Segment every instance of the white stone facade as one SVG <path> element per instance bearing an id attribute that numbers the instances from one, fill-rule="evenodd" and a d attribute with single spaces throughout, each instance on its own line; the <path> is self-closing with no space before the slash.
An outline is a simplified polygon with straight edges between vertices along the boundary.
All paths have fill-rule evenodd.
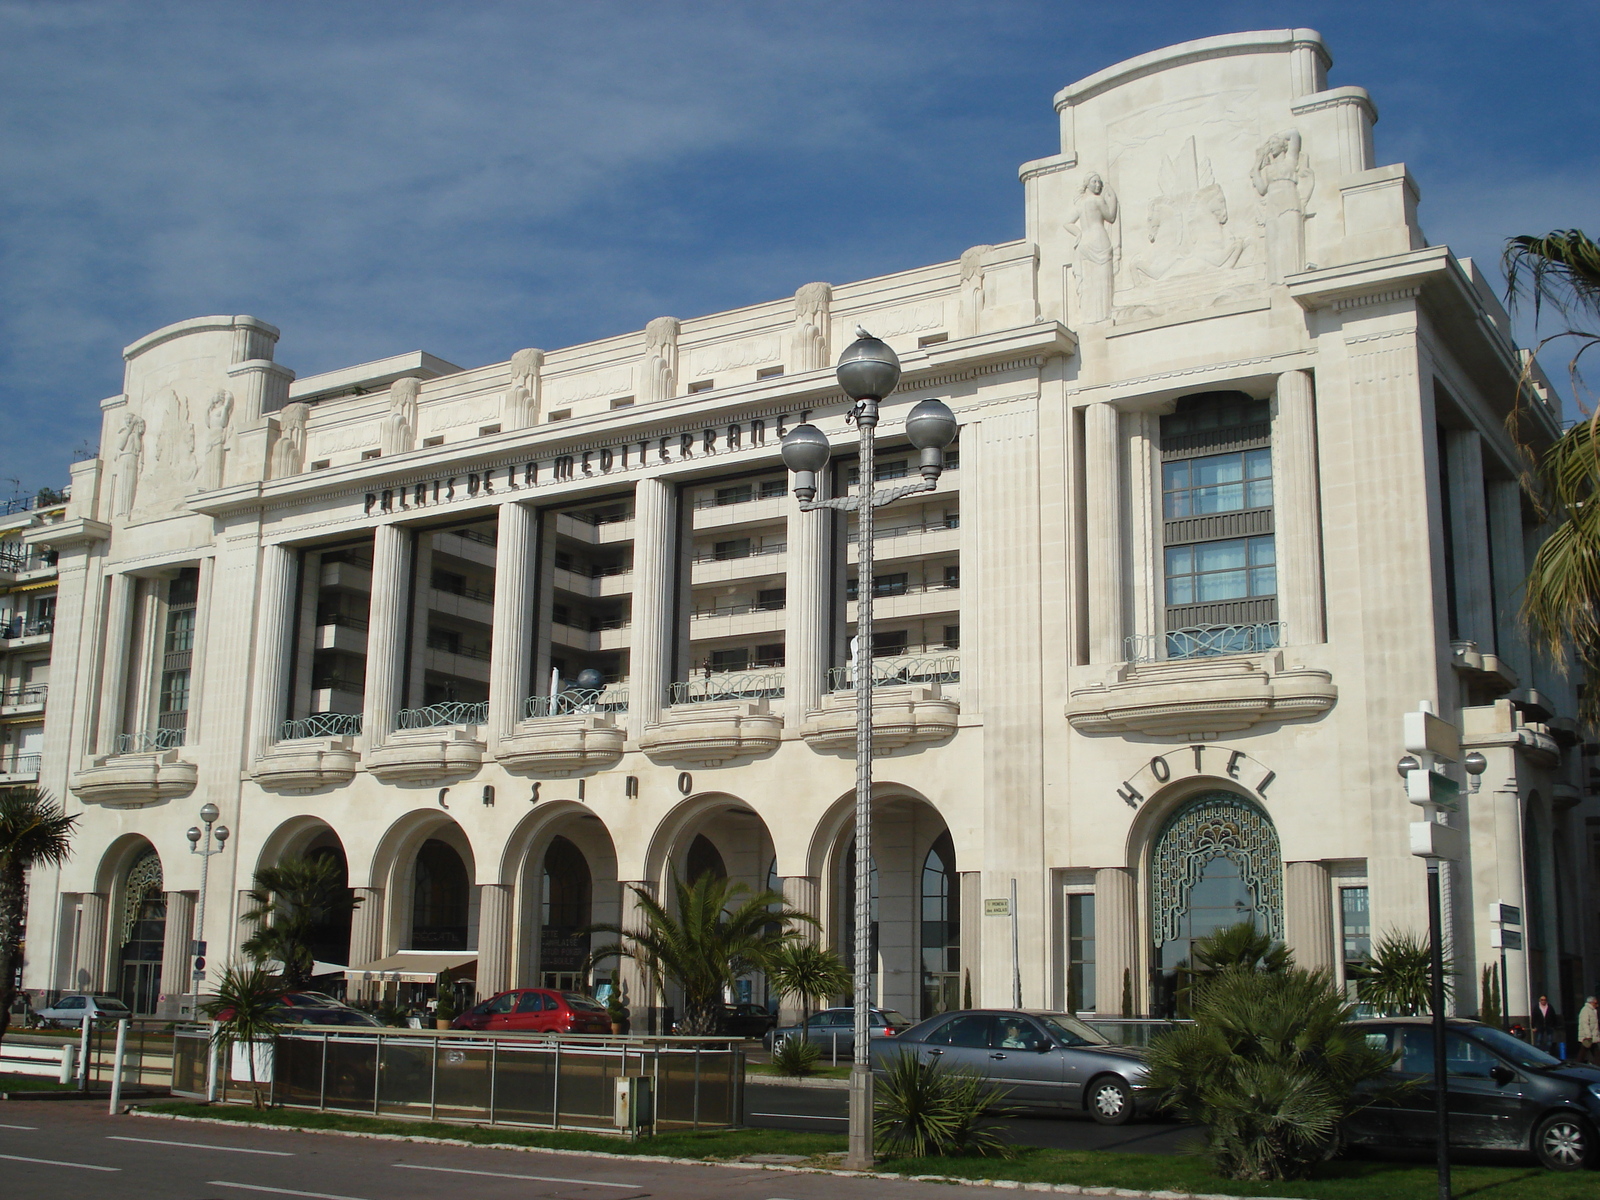
<path id="1" fill-rule="evenodd" d="M 879 428 L 881 472 L 905 470 L 903 416 L 922 397 L 945 399 L 962 425 L 938 490 L 879 512 L 877 598 L 878 998 L 914 1016 L 961 1001 L 1009 1003 L 1013 968 L 1009 922 L 984 910 L 1016 887 L 1025 1004 L 1161 1012 L 1183 940 L 1236 911 L 1287 939 L 1301 962 L 1339 971 L 1365 931 L 1425 930 L 1424 880 L 1396 773 L 1402 713 L 1426 700 L 1463 726 L 1491 765 L 1462 811 L 1471 857 L 1448 872 L 1459 1007 L 1475 1009 L 1479 967 L 1498 962 L 1485 909 L 1498 899 L 1526 910 L 1528 950 L 1508 955 L 1511 1012 L 1526 1012 L 1528 988 L 1579 997 L 1600 970 L 1600 946 L 1585 874 L 1600 808 L 1583 790 L 1570 684 L 1530 655 L 1513 619 L 1532 529 L 1505 425 L 1521 363 L 1504 311 L 1475 267 L 1424 240 L 1405 166 L 1375 163 L 1367 92 L 1326 86 L 1327 50 L 1310 30 L 1206 38 L 1123 62 L 1059 93 L 1060 151 L 1022 167 L 1027 235 L 886 278 L 798 287 L 795 297 L 463 370 L 419 352 L 300 381 L 273 360 L 278 330 L 252 317 L 200 317 L 129 345 L 125 392 L 106 401 L 102 459 L 77 466 L 68 520 L 27 536 L 60 552 L 60 602 L 43 781 L 83 817 L 72 862 L 33 880 L 26 987 L 145 987 L 140 1003 L 187 991 L 186 941 L 201 870 L 183 835 L 208 800 L 234 835 L 212 865 L 204 922 L 214 964 L 243 937 L 241 895 L 256 868 L 297 852 L 340 853 L 361 899 L 344 962 L 475 958 L 479 992 L 571 977 L 577 924 L 630 919 L 629 891 L 714 865 L 818 913 L 825 941 L 844 948 L 852 782 L 851 523 L 797 509 L 778 458 L 778 437 L 801 419 L 820 425 L 839 453 L 824 487 L 849 488 L 855 436 L 830 366 L 860 323 L 900 352 L 905 377 Z M 1557 403 L 1538 387 L 1526 399 L 1525 436 L 1536 443 L 1557 433 Z M 165 897 L 164 949 L 145 931 Z"/>

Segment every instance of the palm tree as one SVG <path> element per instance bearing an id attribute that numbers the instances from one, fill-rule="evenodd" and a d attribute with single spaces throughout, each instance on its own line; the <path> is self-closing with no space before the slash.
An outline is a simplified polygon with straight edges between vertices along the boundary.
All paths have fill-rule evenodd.
<path id="1" fill-rule="evenodd" d="M 809 1040 L 808 1023 L 812 1001 L 849 992 L 854 984 L 851 972 L 832 950 L 825 949 L 809 941 L 793 940 L 782 945 L 773 955 L 767 970 L 768 981 L 780 997 L 799 996 L 801 1003 L 801 1039 Z"/>
<path id="2" fill-rule="evenodd" d="M 28 871 L 34 867 L 61 864 L 69 855 L 77 817 L 68 815 L 46 792 L 31 786 L 0 789 L 0 1040 L 7 1031 L 15 993 L 14 982 L 21 955 Z"/>
<path id="3" fill-rule="evenodd" d="M 1184 981 L 1179 989 L 1179 1003 L 1186 1007 L 1194 1001 L 1197 992 L 1224 973 L 1234 971 L 1279 973 L 1293 967 L 1293 954 L 1284 943 L 1257 929 L 1251 921 L 1246 920 L 1217 930 L 1194 941 L 1191 948 L 1192 965 L 1179 966 L 1179 975 Z"/>
<path id="4" fill-rule="evenodd" d="M 793 923 L 817 924 L 815 917 L 785 907 L 782 895 L 769 889 L 754 893 L 746 886 L 706 872 L 687 885 L 673 876 L 671 883 L 675 903 L 671 912 L 644 888 L 632 888 L 645 925 L 636 931 L 612 924 L 594 925 L 589 931 L 616 934 L 622 940 L 595 949 L 588 958 L 590 964 L 610 958 L 634 957 L 657 989 L 667 980 L 678 985 L 683 995 L 682 1032 L 692 1035 L 714 1035 L 722 1032 L 724 993 L 734 988 L 739 977 L 756 970 L 769 970 L 778 949 L 801 936 Z"/>
<path id="5" fill-rule="evenodd" d="M 1599 408 L 1567 430 L 1538 456 L 1535 464 L 1524 472 L 1524 486 L 1539 517 L 1553 529 L 1536 553 L 1525 582 L 1522 615 L 1554 662 L 1564 663 L 1570 649 L 1591 683 L 1600 675 L 1600 498 L 1600 412 Z M 1510 238 L 1503 257 L 1509 303 L 1514 305 L 1525 290 L 1531 293 L 1536 321 L 1545 305 L 1556 310 L 1569 326 L 1541 340 L 1538 347 L 1559 339 L 1574 339 L 1578 345 L 1568 364 L 1575 397 L 1581 388 L 1580 361 L 1586 352 L 1600 344 L 1600 247 L 1578 229 Z M 1600 722 L 1600 688 L 1582 688 L 1578 717 L 1591 725 Z M 1532 366 L 1531 357 L 1524 369 L 1524 381 Z M 1595 323 L 1592 328 L 1577 327 L 1587 320 Z"/>
<path id="6" fill-rule="evenodd" d="M 1431 1011 L 1431 951 L 1426 938 L 1408 933 L 1389 931 L 1380 938 L 1370 956 L 1351 965 L 1348 973 L 1355 982 L 1359 1001 L 1386 1015 L 1420 1015 Z M 1444 993 L 1447 999 L 1453 994 L 1453 963 L 1447 957 L 1444 961 Z"/>
<path id="7" fill-rule="evenodd" d="M 212 1052 L 227 1054 L 233 1046 L 241 1044 L 247 1047 L 248 1070 L 253 1106 L 258 1110 L 265 1107 L 256 1075 L 256 1045 L 275 1045 L 280 1026 L 273 1018 L 281 1002 L 282 988 L 280 983 L 259 964 L 241 965 L 231 964 L 223 968 L 215 995 L 199 1005 L 203 1013 L 217 1023 L 212 1036 Z"/>
<path id="8" fill-rule="evenodd" d="M 308 987 L 314 972 L 313 940 L 320 929 L 340 919 L 347 919 L 361 901 L 345 883 L 339 861 L 329 854 L 288 860 L 256 871 L 255 887 L 247 893 L 255 907 L 243 915 L 245 920 L 263 923 L 241 948 L 259 963 L 274 959 L 282 962 L 284 983 L 291 989 Z"/>

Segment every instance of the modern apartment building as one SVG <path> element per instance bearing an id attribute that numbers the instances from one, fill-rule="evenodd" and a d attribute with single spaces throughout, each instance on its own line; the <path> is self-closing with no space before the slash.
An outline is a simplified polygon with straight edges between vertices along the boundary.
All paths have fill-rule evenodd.
<path id="1" fill-rule="evenodd" d="M 633 896 L 709 870 L 782 890 L 840 950 L 874 939 L 877 1000 L 917 1016 L 973 1000 L 1066 1008 L 1165 1013 L 1192 939 L 1243 918 L 1288 941 L 1300 962 L 1342 973 L 1380 931 L 1426 929 L 1423 865 L 1409 853 L 1410 806 L 1396 776 L 1403 714 L 1428 701 L 1490 764 L 1455 816 L 1469 849 L 1446 873 L 1458 1006 L 1474 1008 L 1479 967 L 1501 961 L 1488 904 L 1522 908 L 1524 947 L 1506 952 L 1512 1012 L 1540 991 L 1572 998 L 1600 972 L 1600 938 L 1584 881 L 1600 842 L 1570 681 L 1530 652 L 1516 624 L 1517 586 L 1541 535 L 1521 497 L 1508 415 L 1529 447 L 1556 436 L 1561 414 L 1479 270 L 1423 236 L 1415 181 L 1373 153 L 1374 102 L 1361 87 L 1327 85 L 1328 53 L 1315 32 L 1283 29 L 1188 42 L 1113 66 L 1058 93 L 1061 139 L 1020 170 L 1025 235 L 882 278 L 800 286 L 794 296 L 466 369 L 418 352 L 302 379 L 274 360 L 280 331 L 253 316 L 197 317 L 129 344 L 124 391 L 104 401 L 103 455 L 76 467 L 65 520 L 25 532 L 28 546 L 60 555 L 58 628 L 43 778 L 83 818 L 74 859 L 33 889 L 27 987 L 114 987 L 151 1010 L 186 992 L 202 865 L 184 836 L 208 801 L 233 834 L 211 865 L 202 929 L 215 965 L 245 936 L 242 893 L 258 868 L 294 855 L 332 855 L 362 903 L 322 953 L 363 979 L 467 974 L 483 995 L 517 983 L 580 983 L 590 922 L 638 920 Z M 962 426 L 936 490 L 879 511 L 872 579 L 858 578 L 853 517 L 798 509 L 777 452 L 785 430 L 812 421 L 837 451 L 822 487 L 849 491 L 857 437 L 831 367 L 859 324 L 894 346 L 905 370 L 879 431 L 879 476 L 914 474 L 903 418 L 921 398 L 944 399 Z M 854 691 L 871 674 L 877 739 L 876 903 L 870 932 L 851 918 Z M 875 596 L 874 638 L 852 650 L 855 597 Z M 621 981 L 636 1009 L 667 1005 L 623 964 Z"/>
<path id="2" fill-rule="evenodd" d="M 66 511 L 66 496 L 45 490 L 36 496 L 0 505 L 0 786 L 38 783 L 41 769 L 45 712 L 48 698 L 52 639 L 57 598 L 56 557 L 55 551 L 30 545 L 22 539 L 26 530 L 42 528 L 62 519 Z"/>

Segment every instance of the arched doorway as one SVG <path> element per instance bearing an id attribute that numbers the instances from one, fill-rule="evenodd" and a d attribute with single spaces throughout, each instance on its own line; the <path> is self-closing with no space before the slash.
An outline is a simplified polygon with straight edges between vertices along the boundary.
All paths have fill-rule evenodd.
<path id="1" fill-rule="evenodd" d="M 1272 822 L 1260 808 L 1236 793 L 1214 790 L 1189 799 L 1167 819 L 1155 841 L 1150 860 L 1151 927 L 1153 931 L 1152 1006 L 1156 1015 L 1176 1016 L 1182 970 L 1191 964 L 1193 941 L 1245 920 L 1276 939 L 1283 936 L 1283 868 L 1278 838 Z"/>
<path id="2" fill-rule="evenodd" d="M 544 856 L 539 960 L 541 986 L 570 991 L 582 990 L 586 982 L 583 968 L 590 946 L 590 936 L 579 932 L 593 923 L 593 879 L 587 859 L 575 843 L 566 837 L 559 835 L 552 838 Z"/>
<path id="3" fill-rule="evenodd" d="M 118 942 L 117 994 L 136 1015 L 156 1014 L 159 1006 L 167 915 L 160 856 L 151 846 L 133 860 L 123 881 L 116 929 Z"/>
<path id="4" fill-rule="evenodd" d="M 468 950 L 471 901 L 470 875 L 460 853 L 444 840 L 429 838 L 419 849 L 415 858 L 410 949 L 419 950 L 460 951 Z"/>
<path id="5" fill-rule="evenodd" d="M 691 883 L 708 874 L 717 879 L 727 879 L 727 869 L 721 854 L 714 843 L 704 833 L 696 835 L 691 843 L 686 857 L 685 882 Z"/>
<path id="6" fill-rule="evenodd" d="M 946 831 L 930 847 L 923 861 L 921 882 L 920 941 L 921 948 L 922 998 L 920 1017 L 924 1018 L 962 1007 L 960 947 L 960 877 L 956 870 L 953 841 Z"/>

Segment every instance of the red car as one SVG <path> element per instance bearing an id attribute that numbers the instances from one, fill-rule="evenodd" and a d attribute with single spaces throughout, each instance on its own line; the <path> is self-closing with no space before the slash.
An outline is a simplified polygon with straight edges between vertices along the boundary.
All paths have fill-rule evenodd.
<path id="1" fill-rule="evenodd" d="M 520 988 L 503 992 L 475 1006 L 455 1019 L 451 1027 L 458 1030 L 517 1031 L 602 1034 L 611 1032 L 610 1021 L 606 1009 L 591 998 L 576 993 L 536 988 Z"/>

